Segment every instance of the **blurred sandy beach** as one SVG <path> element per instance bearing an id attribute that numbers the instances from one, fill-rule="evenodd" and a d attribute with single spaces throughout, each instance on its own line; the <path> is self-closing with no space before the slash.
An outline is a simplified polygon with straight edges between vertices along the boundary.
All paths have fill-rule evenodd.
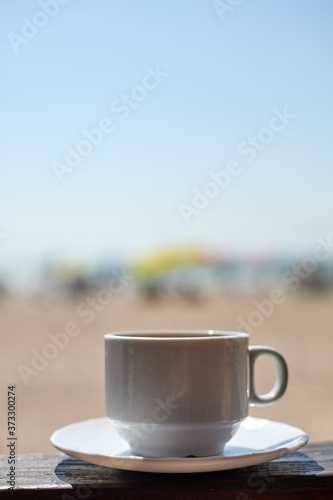
<path id="1" fill-rule="evenodd" d="M 91 322 L 77 314 L 79 299 L 23 299 L 4 297 L 0 302 L 0 312 L 2 320 L 1 344 L 2 348 L 1 379 L 1 408 L 2 430 L 6 429 L 6 408 L 7 386 L 15 383 L 18 403 L 17 407 L 18 453 L 37 452 L 55 452 L 49 441 L 50 433 L 64 425 L 90 418 L 104 416 L 104 346 L 103 335 L 109 332 L 130 329 L 214 329 L 237 330 L 239 317 L 246 318 L 255 309 L 253 300 L 262 301 L 269 297 L 263 293 L 255 295 L 236 295 L 226 294 L 198 300 L 192 302 L 177 298 L 165 298 L 161 300 L 149 301 L 134 295 L 117 295 L 109 305 L 100 308 Z M 333 293 L 328 291 L 324 293 L 313 294 L 301 292 L 289 293 L 284 303 L 276 306 L 274 312 L 250 334 L 250 345 L 262 344 L 277 348 L 285 357 L 289 367 L 289 384 L 286 394 L 281 400 L 270 407 L 250 409 L 251 415 L 285 422 L 300 427 L 308 433 L 311 441 L 333 439 L 332 415 L 333 411 L 333 366 L 332 362 L 333 340 Z M 55 358 L 47 360 L 47 366 L 34 374 L 26 375 L 24 382 L 18 371 L 18 366 L 31 367 L 34 349 L 41 353 L 46 344 L 50 343 L 50 334 L 64 331 L 67 322 L 75 322 L 77 326 L 76 335 L 68 338 L 68 344 L 56 353 L 49 351 Z M 263 392 L 270 389 L 275 373 L 270 360 L 259 360 L 257 368 L 258 375 L 257 388 Z M 5 438 L 1 442 L 1 453 L 5 453 Z"/>

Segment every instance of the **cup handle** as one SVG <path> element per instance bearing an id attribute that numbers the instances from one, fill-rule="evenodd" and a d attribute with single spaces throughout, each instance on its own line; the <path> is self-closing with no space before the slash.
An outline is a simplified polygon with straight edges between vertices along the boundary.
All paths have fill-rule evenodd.
<path id="1" fill-rule="evenodd" d="M 288 370 L 286 362 L 282 355 L 277 350 L 264 346 L 249 346 L 249 404 L 252 406 L 263 406 L 271 404 L 281 398 L 285 392 L 288 380 Z M 254 378 L 254 368 L 256 359 L 262 355 L 267 355 L 273 358 L 277 369 L 277 378 L 273 389 L 268 393 L 261 395 L 256 392 Z"/>

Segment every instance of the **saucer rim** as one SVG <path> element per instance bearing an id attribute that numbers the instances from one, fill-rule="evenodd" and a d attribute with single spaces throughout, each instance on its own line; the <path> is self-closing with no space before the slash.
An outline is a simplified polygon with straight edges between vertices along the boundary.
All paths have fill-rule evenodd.
<path id="1" fill-rule="evenodd" d="M 157 458 L 132 455 L 127 456 L 97 453 L 99 454 L 82 452 L 72 447 L 62 446 L 57 443 L 57 437 L 60 433 L 68 431 L 73 427 L 92 425 L 97 425 L 103 421 L 109 421 L 108 416 L 84 420 L 69 424 L 54 431 L 50 438 L 50 442 L 55 448 L 71 457 L 93 464 L 110 468 L 132 471 L 166 473 L 195 473 L 228 470 L 255 465 L 280 458 L 296 451 L 308 443 L 309 437 L 302 429 L 296 427 L 282 422 L 255 417 L 247 417 L 244 422 L 253 421 L 260 421 L 264 423 L 281 425 L 289 427 L 300 434 L 285 445 L 269 451 L 257 451 L 231 456 L 218 455 L 201 457 L 163 457 Z"/>

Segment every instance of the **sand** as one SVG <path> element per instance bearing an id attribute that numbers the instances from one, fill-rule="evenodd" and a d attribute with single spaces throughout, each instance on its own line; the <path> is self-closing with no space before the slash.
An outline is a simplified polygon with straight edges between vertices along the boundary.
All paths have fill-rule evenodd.
<path id="1" fill-rule="evenodd" d="M 1 437 L 0 452 L 6 453 L 7 385 L 16 384 L 18 452 L 55 452 L 48 439 L 53 431 L 67 424 L 90 418 L 104 416 L 104 350 L 103 335 L 108 332 L 130 329 L 163 329 L 167 328 L 196 329 L 217 329 L 236 330 L 239 325 L 239 315 L 246 319 L 257 307 L 253 302 L 267 300 L 268 294 L 239 296 L 223 295 L 191 303 L 179 298 L 168 299 L 150 303 L 139 297 L 116 295 L 111 303 L 92 315 L 81 316 L 77 315 L 77 307 L 85 298 L 67 300 L 3 298 L 0 302 L 1 332 Z M 289 368 L 289 385 L 286 393 L 280 401 L 268 407 L 250 408 L 251 415 L 285 422 L 303 429 L 309 434 L 311 441 L 333 440 L 332 416 L 333 412 L 333 293 L 312 295 L 296 292 L 287 296 L 283 304 L 276 305 L 273 312 L 250 334 L 250 344 L 271 346 L 279 350 L 286 358 Z M 42 369 L 21 376 L 19 370 L 32 367 L 33 351 L 41 353 L 51 341 L 49 334 L 64 331 L 65 325 L 73 337 L 67 335 L 68 345 L 57 351 L 50 347 L 49 356 L 53 356 Z M 270 390 L 274 377 L 274 369 L 271 360 L 259 360 L 257 368 L 257 388 L 262 391 Z"/>

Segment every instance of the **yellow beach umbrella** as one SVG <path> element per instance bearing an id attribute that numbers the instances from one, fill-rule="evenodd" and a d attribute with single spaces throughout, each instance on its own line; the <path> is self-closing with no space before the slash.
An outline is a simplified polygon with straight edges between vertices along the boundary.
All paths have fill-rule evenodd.
<path id="1" fill-rule="evenodd" d="M 132 265 L 132 271 L 133 275 L 138 278 L 151 278 L 170 270 L 181 267 L 184 267 L 201 263 L 204 259 L 203 254 L 199 249 L 192 247 L 176 247 L 148 253 Z"/>

